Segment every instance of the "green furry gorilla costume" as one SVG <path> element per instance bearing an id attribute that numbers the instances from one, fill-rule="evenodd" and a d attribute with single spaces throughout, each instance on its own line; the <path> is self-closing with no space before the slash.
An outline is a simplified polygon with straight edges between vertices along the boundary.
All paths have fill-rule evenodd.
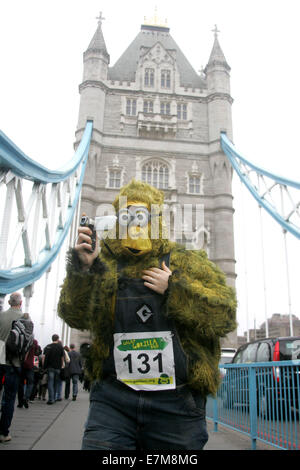
<path id="1" fill-rule="evenodd" d="M 113 341 L 115 314 L 115 305 L 119 279 L 123 276 L 134 279 L 141 278 L 143 270 L 160 266 L 160 258 L 169 253 L 169 267 L 172 272 L 170 277 L 167 291 L 163 294 L 165 298 L 165 315 L 174 322 L 181 346 L 187 358 L 187 383 L 190 388 L 199 391 L 203 397 L 216 393 L 219 383 L 218 363 L 220 356 L 220 339 L 236 328 L 236 299 L 234 290 L 227 285 L 224 274 L 216 265 L 209 261 L 205 252 L 188 250 L 179 245 L 164 238 L 162 220 L 159 216 L 160 235 L 158 239 L 151 240 L 151 249 L 137 255 L 125 247 L 118 235 L 115 239 L 108 237 L 101 241 L 101 252 L 87 273 L 83 273 L 77 253 L 74 249 L 69 252 L 67 263 L 67 274 L 62 287 L 58 308 L 59 315 L 70 327 L 81 330 L 90 330 L 92 337 L 88 367 L 91 380 L 102 380 L 103 363 L 109 356 Z M 153 204 L 159 206 L 163 204 L 163 193 L 150 185 L 134 180 L 122 188 L 114 203 L 115 210 L 119 211 L 119 197 L 126 196 L 128 201 L 140 201 L 150 209 Z M 122 271 L 118 269 L 119 260 L 123 260 Z"/>

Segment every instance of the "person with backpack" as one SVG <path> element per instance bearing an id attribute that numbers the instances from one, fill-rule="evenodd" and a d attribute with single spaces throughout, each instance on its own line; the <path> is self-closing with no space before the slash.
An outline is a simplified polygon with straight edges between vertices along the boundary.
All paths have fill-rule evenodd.
<path id="1" fill-rule="evenodd" d="M 9 303 L 10 308 L 4 312 L 0 312 L 0 382 L 4 379 L 4 387 L 2 400 L 0 424 L 0 442 L 7 442 L 11 440 L 11 436 L 9 434 L 9 430 L 13 418 L 15 402 L 19 382 L 20 366 L 20 360 L 17 354 L 11 358 L 6 358 L 6 342 L 11 332 L 12 322 L 20 319 L 23 317 L 22 308 L 22 297 L 20 293 L 15 292 L 10 295 Z"/>
<path id="2" fill-rule="evenodd" d="M 42 351 L 36 339 L 34 339 L 33 343 L 21 365 L 21 372 L 19 385 L 18 390 L 18 409 L 23 407 L 28 408 L 29 406 L 29 402 L 34 383 L 34 357 L 40 355 Z"/>

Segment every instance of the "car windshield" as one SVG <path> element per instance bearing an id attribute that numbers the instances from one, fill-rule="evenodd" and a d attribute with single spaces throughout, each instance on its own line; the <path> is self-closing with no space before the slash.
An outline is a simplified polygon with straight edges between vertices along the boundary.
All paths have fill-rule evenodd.
<path id="1" fill-rule="evenodd" d="M 300 339 L 296 339 L 294 340 L 281 340 L 280 343 L 280 360 L 295 360 L 300 359 Z"/>
<path id="2" fill-rule="evenodd" d="M 220 360 L 220 363 L 223 364 L 231 363 L 232 361 L 233 356 L 222 356 Z"/>

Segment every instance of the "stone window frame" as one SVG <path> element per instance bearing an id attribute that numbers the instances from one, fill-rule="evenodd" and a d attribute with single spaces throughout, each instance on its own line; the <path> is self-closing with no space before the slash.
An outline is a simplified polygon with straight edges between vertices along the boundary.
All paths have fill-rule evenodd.
<path id="1" fill-rule="evenodd" d="M 171 89 L 171 83 L 172 71 L 169 69 L 162 69 L 160 75 L 160 83 L 161 89 Z"/>
<path id="2" fill-rule="evenodd" d="M 154 88 L 155 82 L 155 69 L 151 67 L 152 68 L 148 67 L 144 69 L 144 86 L 150 88 Z"/>
<path id="3" fill-rule="evenodd" d="M 125 111 L 127 116 L 136 116 L 137 114 L 137 100 L 136 98 L 132 98 L 126 97 L 126 102 L 125 107 L 126 107 Z"/>
<path id="4" fill-rule="evenodd" d="M 169 172 L 168 188 L 165 189 L 169 189 L 168 190 L 177 188 L 176 187 L 176 162 L 175 158 L 171 157 L 167 159 L 164 158 L 159 156 L 154 156 L 150 157 L 148 156 L 144 157 L 136 156 L 136 178 L 138 181 L 142 181 L 142 167 L 147 163 L 154 161 L 158 161 L 162 164 L 167 165 Z"/>
<path id="5" fill-rule="evenodd" d="M 167 101 L 161 101 L 160 104 L 160 113 L 161 115 L 170 116 L 171 114 L 171 102 Z"/>
<path id="6" fill-rule="evenodd" d="M 188 104 L 186 103 L 177 103 L 177 118 L 178 120 L 187 121 L 188 119 Z"/>
<path id="7" fill-rule="evenodd" d="M 154 101 L 152 100 L 147 99 L 143 101 L 143 113 L 146 114 L 152 114 L 154 111 Z"/>
<path id="8" fill-rule="evenodd" d="M 146 183 L 150 184 L 158 189 L 165 190 L 169 188 L 169 165 L 165 162 L 160 161 L 162 160 L 157 159 L 153 159 L 147 161 L 142 164 L 141 171 L 141 180 Z M 145 178 L 143 177 L 145 173 Z"/>
<path id="9" fill-rule="evenodd" d="M 124 182 L 124 177 L 125 169 L 119 163 L 119 157 L 116 155 L 113 159 L 112 164 L 108 165 L 106 168 L 106 183 L 105 188 L 108 189 L 119 189 L 123 186 Z M 120 186 L 111 185 L 111 173 L 113 172 L 118 172 L 120 176 L 119 180 L 120 182 Z"/>
<path id="10" fill-rule="evenodd" d="M 187 194 L 194 195 L 203 195 L 203 188 L 204 174 L 199 171 L 192 170 L 192 171 L 186 173 L 187 187 Z M 191 178 L 199 178 L 199 191 L 191 191 Z M 195 187 L 195 183 L 193 183 L 194 185 Z"/>

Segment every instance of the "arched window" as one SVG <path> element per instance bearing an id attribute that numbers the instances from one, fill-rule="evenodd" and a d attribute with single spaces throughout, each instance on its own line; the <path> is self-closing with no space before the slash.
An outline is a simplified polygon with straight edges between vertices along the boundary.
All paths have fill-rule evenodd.
<path id="1" fill-rule="evenodd" d="M 145 163 L 142 167 L 142 181 L 148 183 L 157 188 L 162 189 L 167 189 L 169 186 L 169 169 L 167 165 L 159 161 L 152 161 Z"/>

